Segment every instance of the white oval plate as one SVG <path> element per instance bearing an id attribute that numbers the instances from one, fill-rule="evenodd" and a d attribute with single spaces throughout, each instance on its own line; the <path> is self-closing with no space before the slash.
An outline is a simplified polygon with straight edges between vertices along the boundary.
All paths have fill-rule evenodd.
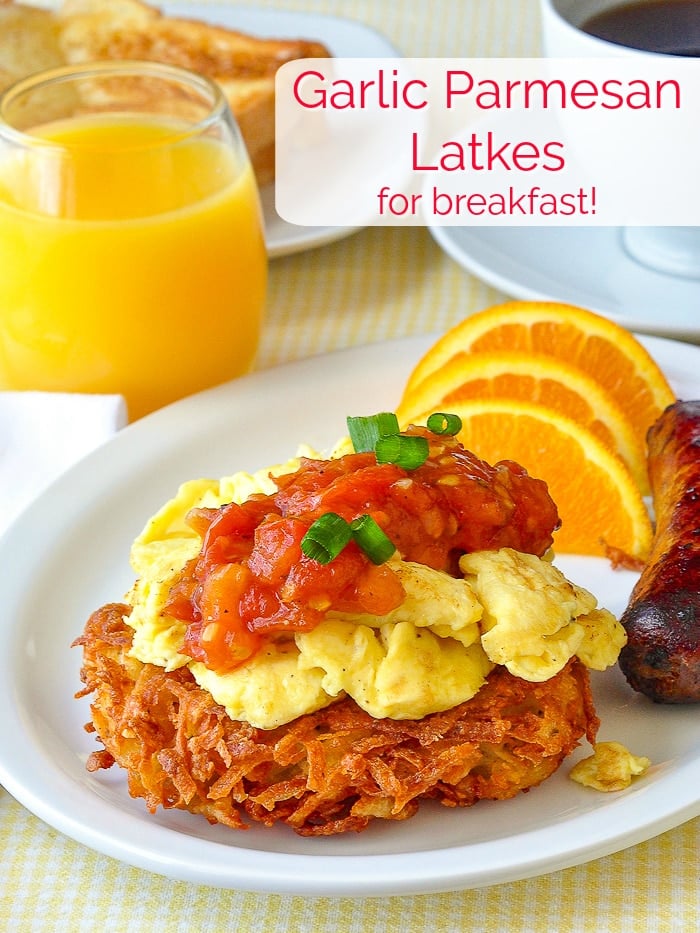
<path id="1" fill-rule="evenodd" d="M 645 266 L 633 259 L 623 247 L 621 227 L 484 227 L 432 226 L 431 232 L 437 243 L 461 266 L 492 286 L 517 299 L 567 302 L 594 310 L 633 331 L 700 342 L 700 280 L 666 274 Z"/>
<path id="2" fill-rule="evenodd" d="M 177 879 L 239 889 L 307 895 L 384 895 L 454 890 L 516 880 L 574 865 L 643 841 L 700 813 L 700 721 L 695 708 L 660 707 L 633 693 L 616 670 L 593 676 L 602 739 L 615 739 L 654 761 L 651 770 L 627 791 L 605 795 L 581 787 L 567 778 L 567 764 L 541 787 L 515 799 L 456 810 L 429 804 L 407 822 L 378 822 L 362 833 L 328 838 L 300 838 L 285 826 L 234 831 L 177 810 L 148 815 L 142 801 L 130 799 L 121 770 L 87 774 L 84 759 L 98 745 L 81 727 L 89 719 L 88 700 L 72 699 L 79 685 L 80 651 L 69 647 L 90 612 L 106 601 L 119 600 L 133 581 L 128 562 L 129 545 L 146 520 L 184 479 L 256 468 L 286 459 L 302 440 L 325 449 L 345 432 L 345 416 L 394 408 L 409 371 L 433 340 L 415 337 L 304 360 L 250 376 L 179 402 L 130 426 L 64 475 L 23 514 L 0 542 L 1 589 L 0 642 L 0 780 L 9 792 L 47 823 L 84 844 L 123 861 Z M 591 589 L 616 614 L 623 610 L 635 576 L 628 572 L 613 572 L 604 560 L 570 557 L 557 561 L 570 577 Z M 657 339 L 644 339 L 682 397 L 700 397 L 700 348 Z M 570 760 L 590 753 L 584 746 Z"/>
<path id="3" fill-rule="evenodd" d="M 260 37 L 281 38 L 302 38 L 321 41 L 335 57 L 362 58 L 394 58 L 399 54 L 389 41 L 375 30 L 357 21 L 345 18 L 311 13 L 213 4 L 166 3 L 161 8 L 170 15 L 201 20 Z M 270 258 L 275 258 L 314 248 L 335 241 L 352 233 L 357 228 L 341 227 L 306 227 L 293 225 L 283 220 L 275 210 L 274 184 L 263 187 L 260 193 L 265 223 L 265 238 Z"/>

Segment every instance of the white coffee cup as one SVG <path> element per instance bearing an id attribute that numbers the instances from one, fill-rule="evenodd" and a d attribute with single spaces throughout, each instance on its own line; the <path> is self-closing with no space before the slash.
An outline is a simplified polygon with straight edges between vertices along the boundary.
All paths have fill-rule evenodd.
<path id="1" fill-rule="evenodd" d="M 661 53 L 638 49 L 603 40 L 587 32 L 582 28 L 592 17 L 622 4 L 625 0 L 540 0 L 543 54 L 549 58 L 597 58 L 620 57 L 642 61 L 666 57 Z M 700 227 L 657 226 L 653 227 L 631 226 L 623 228 L 621 234 L 624 247 L 634 260 L 646 266 L 671 275 L 700 279 Z"/>
<path id="2" fill-rule="evenodd" d="M 659 54 L 620 45 L 600 39 L 583 30 L 582 26 L 593 17 L 612 8 L 620 6 L 625 0 L 540 0 L 543 53 L 549 57 L 580 58 L 594 57 L 599 58 L 619 56 L 640 58 Z"/>

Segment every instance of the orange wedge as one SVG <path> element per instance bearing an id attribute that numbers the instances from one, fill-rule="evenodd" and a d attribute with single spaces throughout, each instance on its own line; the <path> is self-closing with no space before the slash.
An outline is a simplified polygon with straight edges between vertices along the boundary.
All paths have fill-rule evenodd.
<path id="1" fill-rule="evenodd" d="M 531 354 L 520 351 L 503 351 L 454 356 L 414 388 L 407 390 L 397 410 L 398 419 L 404 426 L 420 413 L 428 411 L 449 411 L 456 400 L 508 398 L 534 402 L 553 409 L 591 430 L 601 441 L 619 454 L 627 465 L 643 494 L 650 493 L 645 449 L 642 439 L 625 413 L 613 397 L 590 376 L 564 360 L 541 354 Z"/>
<path id="2" fill-rule="evenodd" d="M 408 381 L 405 392 L 410 393 L 453 358 L 475 353 L 514 351 L 553 356 L 585 372 L 615 399 L 628 418 L 642 443 L 649 427 L 675 398 L 674 393 L 656 362 L 632 333 L 606 318 L 584 309 L 554 302 L 515 301 L 491 307 L 466 318 L 437 340 L 417 364 Z"/>
<path id="3" fill-rule="evenodd" d="M 644 561 L 648 557 L 652 536 L 652 525 L 640 491 L 625 463 L 587 428 L 545 406 L 514 399 L 484 399 L 454 402 L 449 408 L 463 420 L 459 438 L 466 447 L 488 462 L 495 463 L 501 460 L 513 460 L 525 467 L 532 476 L 545 480 L 559 511 L 563 526 L 555 535 L 554 548 L 557 552 L 610 556 L 611 551 L 619 551 L 636 561 Z M 422 424 L 431 412 L 426 412 L 416 423 Z"/>

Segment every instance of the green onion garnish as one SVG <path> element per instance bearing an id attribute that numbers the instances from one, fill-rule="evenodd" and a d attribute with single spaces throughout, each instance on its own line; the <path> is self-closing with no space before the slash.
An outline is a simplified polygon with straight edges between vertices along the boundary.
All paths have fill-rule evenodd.
<path id="1" fill-rule="evenodd" d="M 459 433 L 462 427 L 462 423 L 461 419 L 458 415 L 449 413 L 437 412 L 430 415 L 427 420 L 426 425 L 431 432 L 437 435 L 446 435 L 453 436 Z"/>
<path id="2" fill-rule="evenodd" d="M 322 564 L 327 564 L 340 554 L 352 537 L 352 531 L 348 522 L 336 513 L 330 511 L 320 516 L 310 527 L 301 541 L 301 549 L 306 556 Z"/>
<path id="3" fill-rule="evenodd" d="M 429 449 L 428 441 L 424 436 L 414 435 L 392 434 L 394 435 L 379 438 L 375 445 L 376 458 L 378 463 L 392 463 L 404 469 L 411 470 L 420 466 L 428 459 Z"/>
<path id="4" fill-rule="evenodd" d="M 358 545 L 374 564 L 384 563 L 395 551 L 395 546 L 374 519 L 367 513 L 349 523 L 336 513 L 329 512 L 320 516 L 310 527 L 302 539 L 300 547 L 306 556 L 322 564 L 328 564 L 339 555 L 352 538 Z"/>
<path id="5" fill-rule="evenodd" d="M 392 556 L 395 551 L 395 546 L 370 514 L 364 514 L 351 522 L 350 525 L 354 539 L 360 547 L 374 564 L 382 564 Z"/>
<path id="6" fill-rule="evenodd" d="M 369 452 L 374 450 L 377 440 L 382 437 L 398 434 L 400 429 L 396 414 L 392 412 L 385 412 L 374 415 L 368 416 L 351 416 L 346 419 L 348 430 L 355 452 Z"/>

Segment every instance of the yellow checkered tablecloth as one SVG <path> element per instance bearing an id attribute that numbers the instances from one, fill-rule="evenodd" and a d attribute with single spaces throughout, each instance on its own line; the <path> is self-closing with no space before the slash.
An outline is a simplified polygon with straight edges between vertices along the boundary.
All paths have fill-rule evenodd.
<path id="1" fill-rule="evenodd" d="M 645 843 L 583 865 L 530 880 L 453 893 L 365 899 L 266 895 L 219 889 L 173 881 L 119 863 L 77 844 L 41 822 L 0 789 L 0 931 L 193 931 L 318 931 L 402 933 L 454 933 L 468 930 L 498 933 L 545 930 L 676 933 L 700 929 L 698 851 L 700 821 L 694 820 Z M 268 322 L 259 365 L 263 367 L 348 346 L 371 343 L 410 334 L 440 332 L 470 312 L 504 297 L 463 271 L 437 247 L 428 232 L 422 228 L 367 229 L 332 244 L 272 262 Z M 537 55 L 539 24 L 535 0 L 262 0 L 257 6 L 346 16 L 375 27 L 405 54 L 413 56 Z"/>

